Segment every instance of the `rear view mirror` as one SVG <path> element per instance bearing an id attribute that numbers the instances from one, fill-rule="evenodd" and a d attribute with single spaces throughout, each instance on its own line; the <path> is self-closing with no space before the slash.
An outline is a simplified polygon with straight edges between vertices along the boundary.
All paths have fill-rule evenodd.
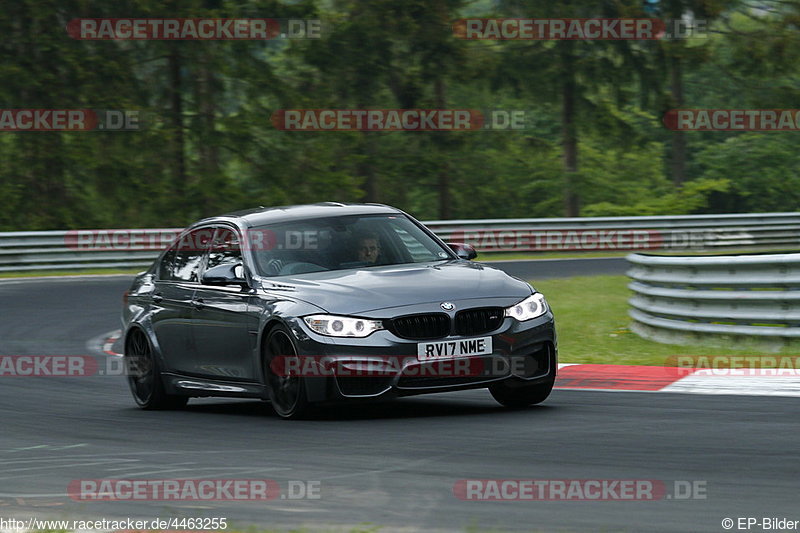
<path id="1" fill-rule="evenodd" d="M 459 258 L 469 260 L 475 259 L 478 255 L 477 252 L 472 245 L 467 244 L 463 243 L 447 243 L 450 248 L 457 254 Z"/>

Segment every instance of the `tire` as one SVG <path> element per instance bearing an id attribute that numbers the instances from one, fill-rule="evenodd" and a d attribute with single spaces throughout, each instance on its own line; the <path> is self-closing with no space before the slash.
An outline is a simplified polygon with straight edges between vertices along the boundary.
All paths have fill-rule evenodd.
<path id="1" fill-rule="evenodd" d="M 490 386 L 489 388 L 490 392 L 496 401 L 506 407 L 513 408 L 521 408 L 541 403 L 549 396 L 553 388 L 555 380 L 552 379 L 545 382 L 531 385 L 517 382 L 504 381 Z"/>
<path id="2" fill-rule="evenodd" d="M 134 329 L 128 336 L 125 347 L 124 359 L 128 377 L 128 382 L 135 401 L 140 408 L 147 410 L 156 410 L 179 409 L 185 406 L 188 400 L 188 396 L 172 395 L 166 393 L 163 384 L 160 367 L 145 333 L 138 329 Z"/>
<path id="3" fill-rule="evenodd" d="M 274 365 L 275 357 L 281 357 L 286 358 L 297 357 L 297 351 L 290 332 L 285 326 L 279 325 L 269 331 L 266 341 L 263 346 L 263 372 L 271 404 L 277 415 L 284 419 L 301 419 L 307 417 L 310 413 L 310 407 L 306 394 L 305 377 L 293 375 L 285 376 L 279 370 L 277 374 L 274 370 L 280 368 L 286 368 L 285 360 Z"/>

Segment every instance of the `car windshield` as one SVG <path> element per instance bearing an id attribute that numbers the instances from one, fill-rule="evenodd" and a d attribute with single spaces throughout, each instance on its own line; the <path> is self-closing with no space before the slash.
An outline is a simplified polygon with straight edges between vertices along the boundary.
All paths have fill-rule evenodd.
<path id="1" fill-rule="evenodd" d="M 399 264 L 428 262 L 453 259 L 452 254 L 404 215 L 371 216 L 350 216 L 307 219 L 252 228 L 248 233 L 250 245 L 259 273 L 264 276 L 280 276 L 315 272 Z"/>

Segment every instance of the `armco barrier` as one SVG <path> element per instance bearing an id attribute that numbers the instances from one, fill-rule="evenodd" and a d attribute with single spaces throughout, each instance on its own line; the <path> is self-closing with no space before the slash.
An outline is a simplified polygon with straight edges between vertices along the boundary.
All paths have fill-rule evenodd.
<path id="1" fill-rule="evenodd" d="M 632 217 L 599 217 L 433 221 L 424 223 L 446 241 L 470 243 L 480 251 L 573 251 L 622 250 L 702 250 L 732 248 L 783 248 L 800 245 L 800 213 L 765 213 L 759 214 L 697 215 Z"/>
<path id="2" fill-rule="evenodd" d="M 783 249 L 800 245 L 800 213 L 765 213 L 757 214 L 628 217 L 605 217 L 431 221 L 424 223 L 446 241 L 471 243 L 480 251 L 577 251 L 640 250 L 720 250 L 728 248 Z M 41 231 L 0 233 L 0 271 L 142 267 L 150 264 L 155 256 L 177 235 L 179 229 Z"/>
<path id="3" fill-rule="evenodd" d="M 631 266 L 627 274 L 632 280 L 628 286 L 634 293 L 629 301 L 631 308 L 628 313 L 633 320 L 631 328 L 635 333 L 653 340 L 682 343 L 723 337 L 728 340 L 746 337 L 779 341 L 800 339 L 800 253 L 777 254 L 677 257 L 631 254 L 626 257 Z"/>

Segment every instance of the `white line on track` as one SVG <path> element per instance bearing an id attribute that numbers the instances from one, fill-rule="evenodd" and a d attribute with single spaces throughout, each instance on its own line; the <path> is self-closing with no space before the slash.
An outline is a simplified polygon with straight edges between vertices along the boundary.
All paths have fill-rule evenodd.
<path id="1" fill-rule="evenodd" d="M 792 372 L 798 375 L 766 375 L 762 376 L 754 375 L 729 375 L 723 376 L 715 375 L 715 370 L 699 370 L 663 388 L 658 392 L 670 392 L 696 394 L 717 395 L 779 396 L 794 397 L 800 397 L 800 369 Z"/>

